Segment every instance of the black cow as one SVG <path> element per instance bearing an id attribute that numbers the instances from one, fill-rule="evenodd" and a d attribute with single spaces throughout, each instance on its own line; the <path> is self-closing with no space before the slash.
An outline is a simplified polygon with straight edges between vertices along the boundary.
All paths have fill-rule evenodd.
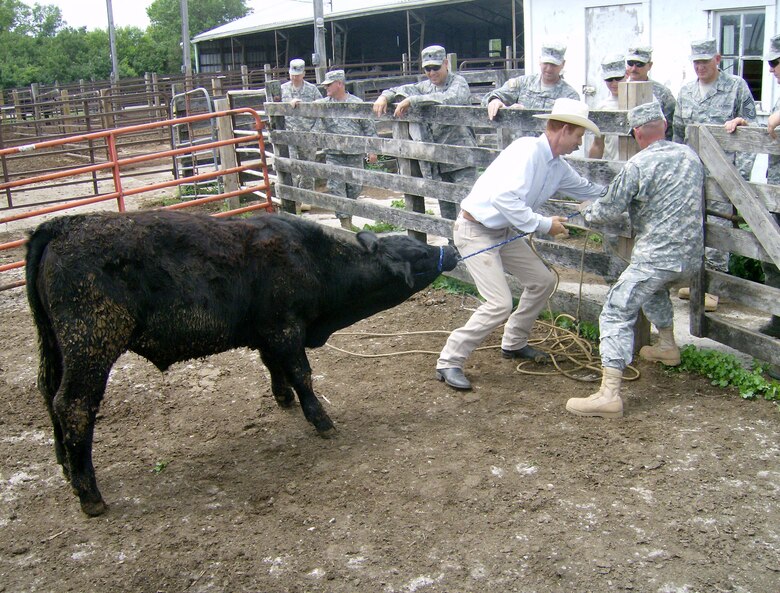
<path id="1" fill-rule="evenodd" d="M 378 238 L 370 232 L 357 233 L 356 240 L 336 236 L 311 223 L 285 215 L 272 215 L 243 220 L 218 220 L 211 217 L 171 212 L 152 211 L 127 214 L 92 214 L 58 218 L 42 224 L 29 236 L 26 267 L 27 295 L 39 336 L 40 362 L 38 383 L 52 420 L 56 455 L 86 514 L 99 515 L 107 509 L 96 483 L 91 453 L 95 419 L 112 366 L 124 351 L 134 351 L 163 370 L 176 362 L 243 347 L 257 349 L 271 376 L 273 396 L 281 407 L 294 406 L 294 389 L 305 415 L 320 434 L 327 435 L 335 428 L 312 389 L 311 369 L 304 348 L 322 346 L 334 331 L 398 304 L 456 265 L 457 255 L 451 247 L 436 248 L 405 236 Z"/>

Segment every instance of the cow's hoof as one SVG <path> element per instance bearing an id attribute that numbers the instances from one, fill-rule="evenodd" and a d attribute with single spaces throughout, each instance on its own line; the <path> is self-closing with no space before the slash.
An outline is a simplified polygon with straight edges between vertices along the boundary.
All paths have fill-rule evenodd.
<path id="1" fill-rule="evenodd" d="M 92 517 L 99 516 L 105 513 L 108 508 L 104 501 L 101 500 L 97 502 L 87 502 L 81 503 L 81 508 L 84 513 Z"/>
<path id="2" fill-rule="evenodd" d="M 335 437 L 337 434 L 335 427 L 330 427 L 331 428 L 316 431 L 321 438 L 329 439 Z"/>

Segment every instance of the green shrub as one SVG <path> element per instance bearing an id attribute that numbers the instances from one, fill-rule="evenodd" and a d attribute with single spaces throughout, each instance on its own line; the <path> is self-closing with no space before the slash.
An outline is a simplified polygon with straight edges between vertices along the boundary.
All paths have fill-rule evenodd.
<path id="1" fill-rule="evenodd" d="M 698 349 L 692 345 L 686 345 L 681 350 L 681 365 L 672 369 L 676 371 L 685 371 L 698 373 L 710 379 L 712 384 L 723 388 L 730 387 L 737 387 L 742 398 L 751 400 L 761 396 L 768 401 L 780 401 L 780 383 L 765 379 L 763 373 L 768 365 L 754 360 L 751 369 L 746 369 L 735 356 L 727 353 L 706 349 Z"/>

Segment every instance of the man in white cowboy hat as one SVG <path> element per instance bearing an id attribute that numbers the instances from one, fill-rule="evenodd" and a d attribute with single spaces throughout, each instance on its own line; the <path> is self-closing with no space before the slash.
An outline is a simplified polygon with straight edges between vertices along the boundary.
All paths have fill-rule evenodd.
<path id="1" fill-rule="evenodd" d="M 436 377 L 455 389 L 470 389 L 471 385 L 463 371 L 465 361 L 474 349 L 493 331 L 506 321 L 502 341 L 502 357 L 509 359 L 528 359 L 543 363 L 549 359 L 548 354 L 529 345 L 528 340 L 533 324 L 555 286 L 555 277 L 523 238 L 511 239 L 525 233 L 541 232 L 554 236 L 565 232 L 562 216 L 543 216 L 536 211 L 557 191 L 583 201 L 601 196 L 605 189 L 584 179 L 561 157 L 579 149 L 586 129 L 599 135 L 599 129 L 588 117 L 589 110 L 584 102 L 560 97 L 553 103 L 552 113 L 534 116 L 548 121 L 541 136 L 520 138 L 504 149 L 477 180 L 468 196 L 461 203 L 461 212 L 453 227 L 454 242 L 485 301 L 464 326 L 451 333 L 436 363 Z M 504 271 L 511 273 L 524 289 L 514 313 L 512 296 Z"/>
<path id="2" fill-rule="evenodd" d="M 620 54 L 611 54 L 604 57 L 601 64 L 601 74 L 609 93 L 609 97 L 597 106 L 598 110 L 619 110 L 618 96 L 619 83 L 626 79 L 625 57 Z M 615 133 L 595 137 L 588 153 L 588 158 L 619 160 L 618 137 Z"/>
<path id="3" fill-rule="evenodd" d="M 421 50 L 421 64 L 426 76 L 425 80 L 388 89 L 382 92 L 373 105 L 373 111 L 379 117 L 386 112 L 388 104 L 399 100 L 394 112 L 395 117 L 403 117 L 410 108 L 431 105 L 470 105 L 471 95 L 468 83 L 463 76 L 450 72 L 445 47 L 434 45 Z M 468 126 L 441 124 L 410 124 L 410 134 L 413 139 L 425 142 L 473 147 L 477 145 L 475 134 Z M 476 177 L 476 167 L 449 163 L 431 163 L 420 161 L 420 167 L 423 177 L 455 183 L 472 185 Z M 440 213 L 443 218 L 454 220 L 457 214 L 457 204 L 451 201 L 439 200 Z"/>
<path id="4" fill-rule="evenodd" d="M 374 120 L 363 118 L 346 118 L 328 117 L 320 119 L 316 129 L 327 133 L 356 136 L 377 136 Z M 345 73 L 343 69 L 338 69 L 327 72 L 322 82 L 326 90 L 327 97 L 314 101 L 318 103 L 363 103 L 361 99 L 346 91 L 345 80 Z M 350 153 L 338 148 L 325 147 L 326 164 L 359 168 L 363 168 L 365 155 L 361 153 Z M 362 185 L 347 182 L 335 177 L 328 177 L 327 186 L 329 193 L 351 199 L 357 199 L 362 189 Z M 352 217 L 348 213 L 337 211 L 336 216 L 339 220 L 342 227 L 349 230 L 355 230 L 352 224 Z M 368 153 L 368 162 L 376 163 L 378 156 L 374 153 Z"/>
<path id="5" fill-rule="evenodd" d="M 728 133 L 732 133 L 740 126 L 754 125 L 756 118 L 755 102 L 746 81 L 742 78 L 719 70 L 721 59 L 715 38 L 691 42 L 691 57 L 697 79 L 684 85 L 678 95 L 674 116 L 674 142 L 686 142 L 686 127 L 690 124 L 722 124 Z M 728 272 L 729 253 L 712 248 L 705 248 L 705 259 L 708 267 L 723 272 Z M 731 153 L 731 159 L 745 180 L 749 181 L 755 155 L 747 153 Z M 717 216 L 708 216 L 707 221 L 727 228 L 732 226 L 731 220 Z M 715 310 L 718 303 L 717 296 L 706 295 L 705 310 Z M 684 288 L 677 294 L 681 298 L 689 298 L 689 288 Z M 729 208 L 721 213 L 730 216 L 734 211 Z"/>
<path id="6" fill-rule="evenodd" d="M 633 358 L 634 327 L 640 308 L 659 331 L 659 343 L 654 346 L 644 346 L 640 351 L 641 358 L 671 366 L 680 365 L 680 351 L 675 342 L 673 325 L 674 313 L 668 286 L 700 268 L 703 254 L 703 230 L 700 215 L 703 197 L 704 166 L 692 148 L 665 140 L 666 121 L 659 103 L 655 101 L 634 107 L 628 114 L 629 126 L 641 150 L 626 162 L 603 196 L 593 203 L 581 205 L 581 214 L 587 223 L 601 223 L 619 219 L 624 212 L 628 212 L 636 235 L 629 265 L 608 292 L 599 320 L 602 381 L 600 389 L 588 397 L 568 399 L 566 409 L 576 415 L 614 418 L 623 416 L 623 403 L 620 393 L 623 371 Z"/>
<path id="7" fill-rule="evenodd" d="M 281 85 L 281 96 L 283 102 L 288 102 L 295 108 L 302 102 L 312 102 L 323 97 L 316 85 L 304 80 L 305 70 L 305 63 L 303 59 L 296 58 L 290 61 L 289 72 L 290 80 Z M 302 131 L 307 132 L 312 130 L 316 122 L 316 118 L 310 118 L 290 116 L 285 119 L 285 129 L 295 131 Z M 298 160 L 314 161 L 316 156 L 316 147 L 302 145 L 298 146 L 290 145 L 289 150 L 290 158 Z M 314 190 L 314 178 L 310 176 L 294 175 L 293 180 L 293 185 L 303 189 Z"/>
<path id="8" fill-rule="evenodd" d="M 541 48 L 539 64 L 540 71 L 536 74 L 519 76 L 509 80 L 499 88 L 487 94 L 483 99 L 483 105 L 487 107 L 489 120 L 493 120 L 501 109 L 505 107 L 533 109 L 550 109 L 557 98 L 581 99 L 576 90 L 563 79 L 562 72 L 565 65 L 566 46 L 556 43 L 545 43 Z M 526 135 L 535 135 L 532 131 Z"/>

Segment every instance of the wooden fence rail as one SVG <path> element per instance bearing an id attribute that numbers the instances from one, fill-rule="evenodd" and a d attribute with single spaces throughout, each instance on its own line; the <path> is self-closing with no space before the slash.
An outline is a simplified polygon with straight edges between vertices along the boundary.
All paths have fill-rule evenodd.
<path id="1" fill-rule="evenodd" d="M 309 203 L 319 207 L 392 223 L 418 235 L 430 234 L 450 238 L 452 223 L 437 216 L 382 206 L 362 200 L 356 201 L 292 187 L 292 175 L 308 175 L 317 178 L 337 178 L 369 187 L 459 203 L 470 187 L 396 173 L 328 166 L 289 158 L 288 146 L 337 147 L 356 154 L 372 152 L 398 158 L 486 167 L 498 153 L 497 149 L 437 145 L 400 138 L 397 131 L 390 137 L 346 137 L 332 134 L 292 132 L 284 129 L 284 116 L 374 118 L 370 103 L 339 105 L 302 104 L 294 111 L 288 104 L 266 103 L 265 108 L 271 120 L 270 138 L 273 145 L 278 176 L 276 190 L 284 209 L 293 212 L 296 203 Z M 725 153 L 736 150 L 758 153 L 780 154 L 780 142 L 770 141 L 765 129 L 742 128 L 735 134 L 727 134 L 717 126 L 701 126 L 697 149 L 708 170 L 703 212 L 722 210 L 724 205 L 733 205 L 747 223 L 747 228 L 727 228 L 703 221 L 707 247 L 780 264 L 780 231 L 772 214 L 780 211 L 780 188 L 743 182 Z M 780 315 L 780 290 L 703 268 L 692 285 L 691 328 L 694 335 L 712 338 L 767 361 L 780 365 L 780 341 L 739 326 L 716 313 L 704 313 L 702 296 L 705 291 L 765 313 Z M 527 131 L 542 132 L 544 121 L 532 117 L 538 110 L 503 110 L 496 121 L 488 121 L 485 110 L 477 107 L 433 106 L 414 110 L 399 121 L 391 115 L 383 116 L 377 123 L 391 123 L 396 131 L 400 124 L 430 123 L 468 125 L 500 136 L 507 130 L 515 134 Z M 611 254 L 582 250 L 537 237 L 535 243 L 541 254 L 550 263 L 568 268 L 579 268 L 613 281 L 625 267 L 625 262 Z M 623 164 L 618 162 L 570 157 L 568 161 L 585 177 L 602 184 L 608 184 Z M 625 134 L 627 127 L 626 111 L 592 111 L 591 116 L 603 132 Z M 602 304 L 586 300 L 578 306 L 582 318 L 594 320 Z M 630 237 L 630 226 L 613 225 L 604 232 Z M 546 207 L 549 214 L 571 212 L 563 204 L 557 202 Z M 574 311 L 574 300 L 568 295 L 561 299 L 561 310 Z M 467 279 L 460 266 L 454 275 Z"/>

